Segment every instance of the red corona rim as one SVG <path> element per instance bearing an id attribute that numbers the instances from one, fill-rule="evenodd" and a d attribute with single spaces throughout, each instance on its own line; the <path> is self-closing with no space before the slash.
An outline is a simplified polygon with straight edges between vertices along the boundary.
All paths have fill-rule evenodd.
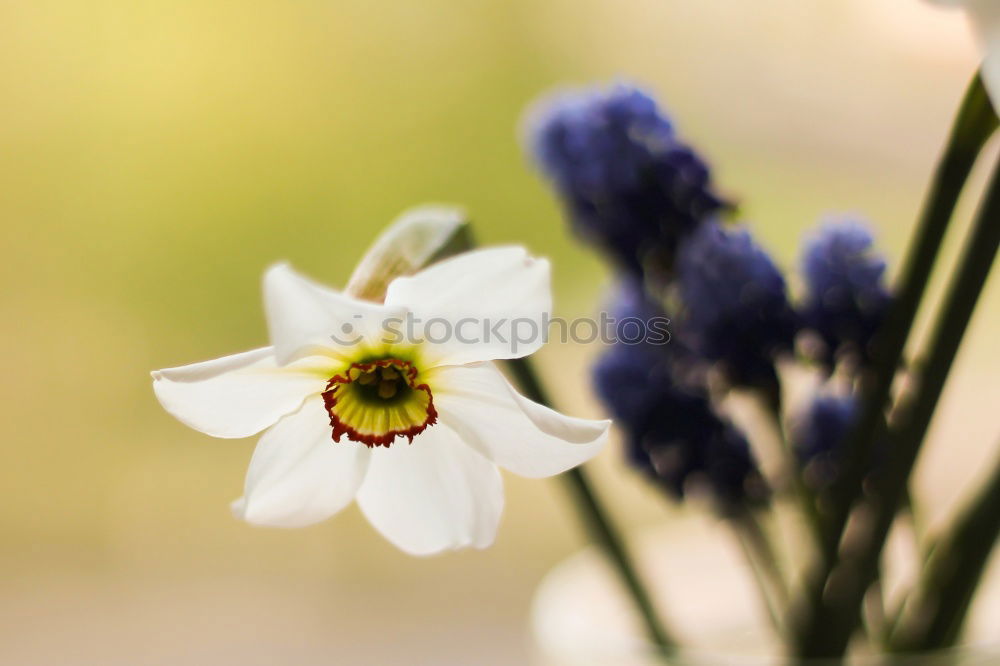
<path id="1" fill-rule="evenodd" d="M 378 446 L 388 447 L 399 437 L 405 437 L 411 444 L 415 436 L 438 421 L 430 387 L 425 383 L 417 383 L 419 372 L 411 362 L 393 358 L 388 358 L 350 364 L 346 371 L 331 378 L 322 394 L 332 429 L 332 439 L 338 443 L 345 434 L 349 440 L 362 443 L 370 448 Z"/>

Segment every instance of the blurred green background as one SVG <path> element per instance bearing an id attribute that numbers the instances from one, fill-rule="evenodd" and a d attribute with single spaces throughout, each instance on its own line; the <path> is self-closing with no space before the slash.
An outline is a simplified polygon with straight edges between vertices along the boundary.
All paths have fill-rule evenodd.
<path id="1" fill-rule="evenodd" d="M 300 0 L 143 0 L 7 0 L 0 4 L 0 210 L 5 248 L 0 299 L 4 369 L 0 386 L 0 662 L 14 664 L 516 663 L 534 655 L 527 619 L 533 591 L 547 569 L 584 544 L 560 484 L 507 478 L 508 504 L 497 544 L 490 550 L 411 560 L 380 538 L 352 508 L 326 524 L 295 532 L 255 529 L 231 519 L 227 503 L 239 494 L 253 442 L 212 440 L 172 420 L 154 401 L 147 372 L 260 346 L 266 340 L 259 296 L 259 275 L 274 260 L 286 259 L 322 281 L 341 285 L 370 241 L 401 210 L 423 202 L 455 202 L 469 209 L 484 242 L 518 242 L 554 260 L 557 315 L 591 314 L 609 277 L 601 264 L 567 235 L 554 202 L 521 153 L 517 132 L 520 112 L 535 96 L 556 84 L 631 79 L 656 90 L 686 139 L 698 145 L 779 263 L 793 268 L 801 235 L 828 211 L 858 212 L 871 218 L 890 257 L 900 257 L 953 109 L 976 63 L 974 48 L 961 15 L 933 10 L 917 0 L 699 0 Z M 999 310 L 994 277 L 962 353 L 920 474 L 930 517 L 945 515 L 994 445 Z M 598 481 L 619 520 L 634 529 L 661 523 L 678 512 L 627 471 L 610 448 L 596 462 Z M 569 412 L 595 416 L 601 411 L 587 394 L 587 362 L 598 349 L 552 345 L 540 355 Z"/>

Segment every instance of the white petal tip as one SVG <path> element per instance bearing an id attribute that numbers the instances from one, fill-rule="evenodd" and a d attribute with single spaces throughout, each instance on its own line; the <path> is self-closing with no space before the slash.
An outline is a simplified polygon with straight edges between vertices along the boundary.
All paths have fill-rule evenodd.
<path id="1" fill-rule="evenodd" d="M 314 519 L 302 519 L 293 515 L 284 515 L 276 516 L 273 511 L 262 510 L 259 502 L 251 504 L 245 496 L 230 503 L 230 509 L 233 516 L 238 519 L 256 527 L 261 527 L 287 529 L 299 528 L 314 524 L 320 520 Z"/>
<path id="2" fill-rule="evenodd" d="M 495 541 L 495 537 L 486 541 L 476 542 L 468 541 L 464 541 L 444 546 L 437 545 L 429 548 L 415 548 L 408 544 L 399 543 L 387 538 L 392 545 L 408 555 L 415 557 L 427 558 L 469 549 L 484 550 L 491 547 Z"/>
<path id="3" fill-rule="evenodd" d="M 265 275 L 272 272 L 291 269 L 291 263 L 286 260 L 282 260 L 271 263 L 265 271 Z"/>
<path id="4" fill-rule="evenodd" d="M 263 274 L 262 280 L 265 290 L 277 280 L 296 274 L 290 262 L 286 261 L 279 261 L 269 265 L 265 270 Z"/>
<path id="5" fill-rule="evenodd" d="M 259 508 L 251 507 L 248 502 L 245 496 L 233 501 L 230 505 L 230 511 L 235 518 L 256 527 L 287 528 L 301 527 L 308 523 L 302 525 L 296 524 L 286 524 L 280 521 L 268 520 L 266 515 L 262 514 Z"/>
<path id="6" fill-rule="evenodd" d="M 244 496 L 230 503 L 230 508 L 231 512 L 234 517 L 240 520 L 245 520 L 246 508 L 246 500 Z"/>
<path id="7" fill-rule="evenodd" d="M 278 520 L 270 519 L 264 514 L 262 514 L 258 507 L 250 506 L 245 496 L 230 503 L 230 509 L 233 516 L 237 519 L 257 527 L 282 528 L 292 528 L 305 526 L 307 523 L 300 524 L 296 523 L 288 523 Z"/>

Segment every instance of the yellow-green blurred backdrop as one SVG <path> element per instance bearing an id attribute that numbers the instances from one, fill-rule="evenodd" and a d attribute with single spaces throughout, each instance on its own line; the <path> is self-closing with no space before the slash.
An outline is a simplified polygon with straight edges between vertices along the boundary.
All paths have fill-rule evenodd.
<path id="1" fill-rule="evenodd" d="M 257 289 L 265 265 L 285 258 L 317 278 L 339 285 L 381 226 L 406 207 L 425 202 L 459 202 L 471 212 L 484 242 L 518 242 L 554 259 L 557 315 L 592 313 L 608 277 L 602 265 L 564 233 L 557 208 L 524 159 L 516 137 L 519 113 L 534 96 L 554 85 L 626 78 L 646 84 L 660 95 L 683 134 L 709 157 L 721 182 L 783 265 L 793 267 L 799 237 L 826 211 L 855 211 L 871 217 L 891 258 L 899 258 L 954 106 L 975 65 L 974 48 L 960 15 L 934 11 L 916 0 L 363 0 L 139 0 L 6 0 L 0 4 L 0 227 L 2 234 L 0 442 L 0 661 L 13 664 L 517 663 L 533 655 L 527 620 L 532 591 L 547 569 L 583 544 L 560 484 L 507 478 L 508 505 L 495 548 L 414 560 L 388 546 L 352 508 L 325 525 L 297 531 L 257 530 L 231 519 L 227 503 L 239 494 L 253 442 L 212 440 L 171 420 L 153 399 L 148 372 L 258 346 L 266 340 Z M 993 346 L 1000 314 L 995 285 L 988 291 L 935 428 L 935 444 L 921 477 L 935 498 L 928 510 L 944 513 L 995 442 L 998 358 Z M 617 517 L 632 529 L 663 522 L 676 511 L 620 465 L 611 449 L 597 461 L 599 482 Z M 587 395 L 587 360 L 598 350 L 564 346 L 544 349 L 541 362 L 571 412 L 596 416 L 600 410 Z"/>

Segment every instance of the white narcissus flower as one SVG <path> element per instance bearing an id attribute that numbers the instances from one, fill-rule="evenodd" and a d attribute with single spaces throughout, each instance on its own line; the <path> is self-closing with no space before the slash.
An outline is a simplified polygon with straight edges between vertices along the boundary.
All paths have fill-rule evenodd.
<path id="1" fill-rule="evenodd" d="M 941 6 L 960 7 L 965 9 L 981 47 L 983 58 L 981 69 L 984 83 L 995 107 L 1000 107 L 1000 0 L 929 0 L 934 4 Z"/>
<path id="2" fill-rule="evenodd" d="M 551 307 L 549 262 L 529 257 L 522 248 L 510 247 L 467 252 L 388 284 L 383 303 L 363 301 L 314 283 L 282 263 L 267 270 L 262 284 L 271 346 L 210 361 L 153 372 L 154 390 L 164 408 L 187 425 L 215 437 L 240 438 L 264 431 L 250 462 L 243 497 L 232 505 L 236 515 L 253 524 L 286 527 L 306 526 L 330 517 L 356 499 L 363 514 L 389 541 L 412 555 L 466 547 L 485 547 L 493 543 L 504 500 L 498 466 L 525 477 L 548 477 L 578 465 L 595 455 L 606 441 L 609 422 L 570 418 L 522 397 L 491 361 L 528 355 L 542 346 L 542 328 Z M 513 328 L 528 322 L 538 334 L 515 350 L 510 343 Z M 402 329 L 406 321 L 413 321 L 415 336 Z M 482 334 L 484 321 L 494 328 L 488 337 Z"/>

